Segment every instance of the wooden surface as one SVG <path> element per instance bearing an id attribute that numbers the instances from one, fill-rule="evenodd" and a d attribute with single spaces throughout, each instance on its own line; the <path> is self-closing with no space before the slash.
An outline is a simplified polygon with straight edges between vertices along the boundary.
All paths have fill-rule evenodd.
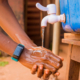
<path id="1" fill-rule="evenodd" d="M 67 69 L 66 67 L 67 72 L 66 70 L 66 75 L 65 80 L 68 80 L 69 72 L 70 68 L 70 64 L 71 52 L 72 45 L 70 44 L 68 49 L 67 60 Z"/>
<path id="2" fill-rule="evenodd" d="M 75 45 L 80 46 L 80 41 L 76 40 L 64 39 L 62 39 L 62 43 L 72 44 Z"/>
<path id="3" fill-rule="evenodd" d="M 66 33 L 64 35 L 64 39 L 62 39 L 62 42 L 65 43 L 69 44 L 69 48 L 67 56 L 67 64 L 66 75 L 65 80 L 78 80 L 79 78 L 79 68 L 80 62 L 79 64 L 80 60 L 79 57 L 80 59 L 80 34 Z"/>
<path id="4" fill-rule="evenodd" d="M 45 43 L 44 43 L 46 48 L 49 48 L 50 40 L 49 35 L 50 37 L 50 24 L 48 23 L 46 28 L 45 31 Z M 51 0 L 46 0 L 47 4 L 46 2 L 46 7 L 49 3 L 50 5 Z M 47 16 L 46 14 L 45 16 Z M 43 0 L 43 1 L 44 1 L 45 0 Z"/>
<path id="5" fill-rule="evenodd" d="M 67 67 L 66 71 L 67 69 L 66 74 L 66 79 L 64 80 L 78 80 L 79 76 L 79 63 L 73 60 L 71 60 L 71 58 L 73 50 L 73 45 L 69 44 L 69 47 L 67 59 Z"/>
<path id="6" fill-rule="evenodd" d="M 80 63 L 80 46 L 73 45 L 72 52 L 71 59 Z"/>
<path id="7" fill-rule="evenodd" d="M 69 69 L 68 78 L 67 80 L 78 80 L 79 78 L 79 63 L 75 61 L 71 60 L 70 61 L 70 65 Z"/>
<path id="8" fill-rule="evenodd" d="M 64 39 L 69 39 L 76 40 L 80 40 L 80 34 L 68 33 L 64 33 Z"/>
<path id="9" fill-rule="evenodd" d="M 26 24 L 26 32 L 30 38 L 32 39 L 33 42 L 39 46 L 41 46 L 41 28 L 40 25 L 41 23 L 40 23 L 40 10 L 36 8 L 36 6 L 35 6 L 37 2 L 41 3 L 41 0 L 25 0 L 26 3 L 25 8 L 27 9 L 25 10 L 26 12 L 25 12 L 25 15 L 26 17 L 25 20 L 27 21 L 25 23 Z M 27 13 L 27 16 L 26 13 Z M 27 7 L 27 8 L 26 7 Z M 27 22 L 27 23 L 26 23 Z"/>

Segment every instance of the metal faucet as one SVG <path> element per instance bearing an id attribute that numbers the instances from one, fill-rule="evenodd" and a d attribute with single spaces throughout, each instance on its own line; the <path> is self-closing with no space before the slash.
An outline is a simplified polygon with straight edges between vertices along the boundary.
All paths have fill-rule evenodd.
<path id="1" fill-rule="evenodd" d="M 57 15 L 56 14 L 56 5 L 55 4 L 51 4 L 47 5 L 47 7 L 42 6 L 40 3 L 36 3 L 36 7 L 40 10 L 43 11 L 47 11 L 47 13 L 48 15 L 42 19 L 41 23 L 41 27 L 46 27 L 47 26 L 47 22 L 51 24 L 58 22 L 64 22 L 65 24 L 65 14 Z"/>

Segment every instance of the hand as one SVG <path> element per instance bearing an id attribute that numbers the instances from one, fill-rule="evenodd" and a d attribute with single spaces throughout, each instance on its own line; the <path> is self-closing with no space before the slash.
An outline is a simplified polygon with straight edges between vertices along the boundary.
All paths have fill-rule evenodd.
<path id="1" fill-rule="evenodd" d="M 23 65 L 31 69 L 32 69 L 32 74 L 35 74 L 37 70 L 37 76 L 40 78 L 43 76 L 44 79 L 50 77 L 48 76 L 52 73 L 56 75 L 60 74 L 55 72 L 59 71 L 57 70 L 62 67 L 62 60 L 64 60 L 60 58 L 53 54 L 51 51 L 44 48 L 39 47 L 35 47 L 31 49 L 28 50 L 26 49 L 25 48 L 19 60 Z"/>

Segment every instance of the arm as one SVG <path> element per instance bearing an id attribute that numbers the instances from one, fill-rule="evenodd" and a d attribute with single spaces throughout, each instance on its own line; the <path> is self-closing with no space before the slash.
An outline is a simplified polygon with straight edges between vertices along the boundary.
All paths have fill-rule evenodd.
<path id="1" fill-rule="evenodd" d="M 18 43 L 13 42 L 10 38 L 6 36 L 2 33 L 0 31 L 0 50 L 1 50 L 6 53 L 12 56 L 14 52 L 15 48 L 16 50 L 17 44 Z"/>
<path id="2" fill-rule="evenodd" d="M 1 9 L 0 14 L 0 25 L 5 32 L 17 43 L 21 43 L 27 47 L 25 48 L 30 48 L 34 46 L 35 47 L 36 46 L 30 39 L 22 29 L 15 16 L 12 10 L 9 5 L 7 0 L 0 0 L 0 11 Z"/>
<path id="3" fill-rule="evenodd" d="M 33 74 L 36 70 L 38 72 L 37 75 L 39 77 L 41 77 L 43 75 L 44 80 L 46 75 L 47 78 L 50 74 L 50 73 L 54 73 L 62 66 L 62 62 L 61 62 L 60 58 L 59 58 L 56 56 L 52 54 L 51 53 L 50 51 L 46 51 L 43 47 L 43 51 L 41 48 L 36 48 L 38 49 L 34 48 L 29 50 L 25 48 L 24 49 L 20 57 L 19 62 L 30 69 L 32 69 Z M 8 37 L 4 35 L 4 34 L 0 32 L 0 50 L 1 50 L 8 54 L 12 56 L 18 44 L 13 41 Z M 43 67 L 39 65 L 43 64 L 44 65 Z M 36 63 L 36 67 L 33 67 L 33 65 L 35 65 Z M 44 74 L 45 75 L 42 74 L 43 72 Z M 43 53 L 45 54 L 42 54 Z M 44 67 L 44 70 L 43 68 Z"/>

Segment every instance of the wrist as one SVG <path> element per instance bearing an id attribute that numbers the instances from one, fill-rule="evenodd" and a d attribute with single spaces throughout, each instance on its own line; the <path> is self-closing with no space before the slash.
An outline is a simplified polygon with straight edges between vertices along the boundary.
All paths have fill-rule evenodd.
<path id="1" fill-rule="evenodd" d="M 17 62 L 19 59 L 19 58 L 21 55 L 24 49 L 24 45 L 20 44 L 19 43 L 14 51 L 13 56 L 12 55 L 11 59 Z"/>
<path id="2" fill-rule="evenodd" d="M 29 50 L 25 48 L 24 49 L 19 59 L 19 62 L 25 66 L 27 65 L 26 60 L 28 62 L 27 58 L 28 60 L 30 55 L 30 50 Z M 29 67 L 28 66 L 28 68 L 29 68 Z"/>

